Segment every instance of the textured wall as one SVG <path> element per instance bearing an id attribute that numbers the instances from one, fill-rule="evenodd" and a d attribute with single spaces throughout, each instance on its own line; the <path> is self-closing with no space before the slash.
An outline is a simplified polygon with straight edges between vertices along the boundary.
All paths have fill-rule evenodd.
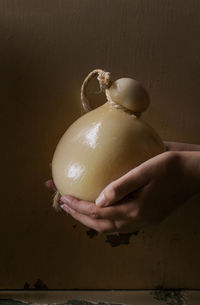
<path id="1" fill-rule="evenodd" d="M 0 212 L 0 289 L 13 288 L 22 289 L 26 281 L 32 288 L 39 278 L 51 289 L 78 288 L 153 288 L 158 285 L 166 287 L 199 288 L 200 250 L 199 198 L 195 198 L 177 211 L 158 227 L 148 229 L 131 238 L 131 244 L 112 248 L 109 243 L 105 243 L 105 236 L 97 236 L 91 240 L 87 235 L 85 228 L 71 219 L 65 215 L 55 213 L 51 206 L 51 196 L 44 187 L 44 181 L 51 175 L 47 165 L 51 160 L 54 149 L 62 133 L 81 113 L 79 97 L 80 86 L 85 75 L 95 67 L 104 68 L 112 72 L 114 78 L 125 76 L 131 76 L 141 81 L 149 91 L 152 103 L 144 117 L 161 135 L 166 140 L 176 140 L 200 144 L 199 128 L 200 96 L 199 84 L 200 80 L 200 2 L 196 0 L 187 1 L 177 0 L 100 0 L 27 0 L 0 0 L 0 77 L 2 138 L 1 142 L 2 162 L 1 166 L 2 190 Z"/>

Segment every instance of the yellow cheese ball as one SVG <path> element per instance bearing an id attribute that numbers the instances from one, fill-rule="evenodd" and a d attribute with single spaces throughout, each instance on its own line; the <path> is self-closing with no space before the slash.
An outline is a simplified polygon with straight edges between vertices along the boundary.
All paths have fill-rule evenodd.
<path id="1" fill-rule="evenodd" d="M 118 178 L 148 159 L 165 151 L 165 147 L 162 141 L 156 132 L 140 118 L 113 106 L 110 102 L 106 102 L 104 105 L 84 115 L 72 124 L 62 137 L 57 146 L 53 157 L 52 166 L 52 171 L 53 179 L 58 190 L 61 195 L 68 194 L 84 200 L 94 202 L 100 193 L 109 183 Z M 138 111 L 147 107 L 148 102 L 145 102 L 144 92 L 140 93 L 136 90 L 133 95 L 134 107 L 132 107 L 131 98 L 131 94 L 120 91 L 121 85 L 131 87 L 134 83 L 132 81 L 124 82 L 123 79 L 116 82 L 114 86 L 120 85 L 116 93 L 112 85 L 109 91 L 111 97 L 119 103 L 137 112 Z M 141 100 L 137 104 L 137 98 Z"/>

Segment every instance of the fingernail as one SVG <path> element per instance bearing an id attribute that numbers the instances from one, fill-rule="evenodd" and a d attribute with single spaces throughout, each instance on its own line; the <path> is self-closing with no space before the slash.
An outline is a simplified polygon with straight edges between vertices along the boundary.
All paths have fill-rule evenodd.
<path id="1" fill-rule="evenodd" d="M 101 193 L 98 198 L 97 198 L 95 202 L 97 206 L 102 206 L 106 203 L 106 199 L 105 198 L 104 193 Z"/>
<path id="2" fill-rule="evenodd" d="M 60 200 L 64 203 L 70 203 L 71 202 L 71 198 L 69 196 L 65 195 L 63 196 L 61 196 Z"/>
<path id="3" fill-rule="evenodd" d="M 44 185 L 46 186 L 44 187 L 50 188 L 51 184 L 50 185 L 50 180 L 46 181 L 45 181 Z"/>

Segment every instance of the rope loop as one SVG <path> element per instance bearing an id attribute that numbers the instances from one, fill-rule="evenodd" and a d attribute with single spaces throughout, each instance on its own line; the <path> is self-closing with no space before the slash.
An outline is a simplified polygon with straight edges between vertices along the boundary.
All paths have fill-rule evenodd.
<path id="1" fill-rule="evenodd" d="M 88 112 L 92 110 L 92 107 L 91 107 L 88 99 L 86 93 L 86 89 L 91 79 L 97 76 L 97 80 L 99 81 L 100 91 L 101 92 L 103 92 L 110 87 L 112 83 L 111 80 L 111 76 L 110 72 L 105 71 L 100 69 L 96 69 L 94 70 L 88 74 L 89 75 L 85 78 L 81 87 L 81 100 L 82 106 L 85 112 Z"/>

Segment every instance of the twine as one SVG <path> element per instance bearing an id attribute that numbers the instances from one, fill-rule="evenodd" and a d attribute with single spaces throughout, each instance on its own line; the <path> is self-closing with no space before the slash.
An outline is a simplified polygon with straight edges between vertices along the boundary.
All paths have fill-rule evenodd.
<path id="1" fill-rule="evenodd" d="M 107 72 L 100 69 L 96 69 L 91 72 L 90 72 L 83 82 L 82 86 L 81 87 L 81 100 L 82 106 L 84 110 L 86 113 L 92 110 L 92 108 L 87 97 L 86 93 L 86 89 L 90 80 L 96 76 L 97 74 L 97 80 L 99 81 L 100 91 L 101 92 L 105 92 L 105 90 L 109 88 L 111 84 L 111 79 L 110 72 Z"/>

